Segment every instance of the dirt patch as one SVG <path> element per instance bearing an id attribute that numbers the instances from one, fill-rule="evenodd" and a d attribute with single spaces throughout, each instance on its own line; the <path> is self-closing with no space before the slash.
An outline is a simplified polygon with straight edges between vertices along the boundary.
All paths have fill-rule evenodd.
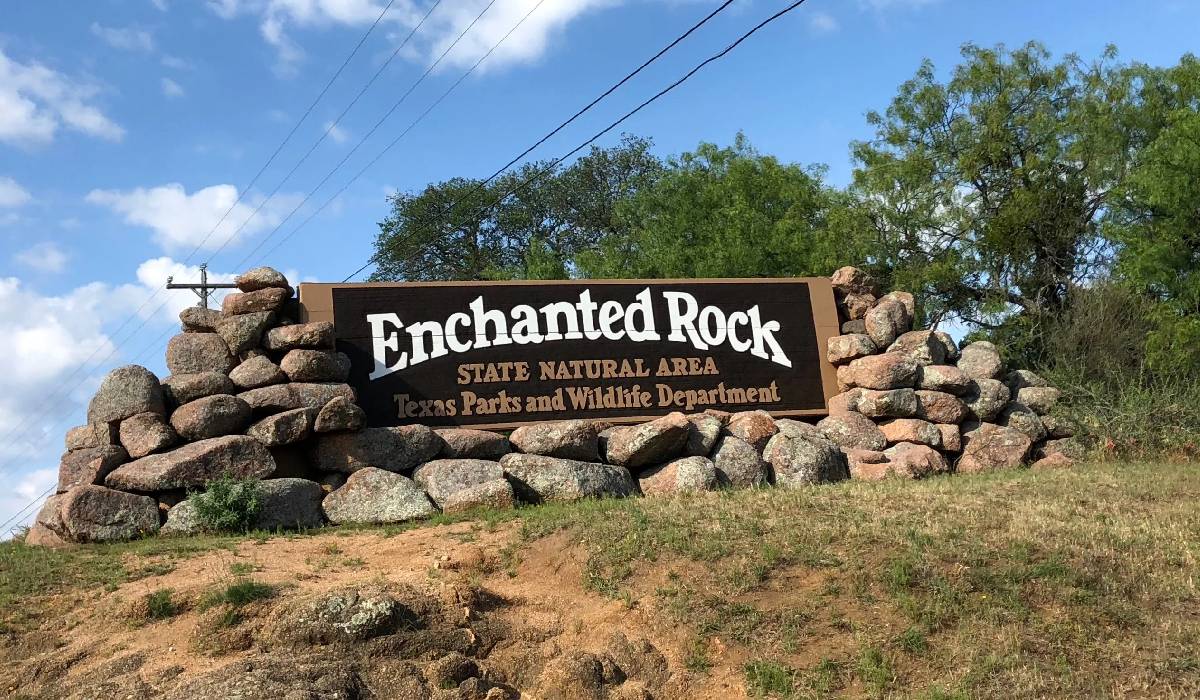
<path id="1" fill-rule="evenodd" d="M 352 532 L 250 541 L 173 562 L 173 568 L 116 587 L 57 596 L 55 621 L 10 641 L 11 694 L 36 698 L 62 697 L 62 688 L 86 688 L 90 698 L 98 687 L 115 696 L 214 698 L 249 692 L 279 696 L 302 690 L 314 697 L 518 697 L 607 698 L 740 697 L 740 669 L 700 676 L 685 669 L 687 632 L 662 620 L 652 606 L 607 599 L 581 586 L 585 553 L 562 534 L 526 546 L 519 561 L 506 560 L 502 552 L 514 540 L 513 524 L 491 529 L 465 523 L 394 534 Z M 236 605 L 230 587 L 262 596 Z M 142 560 L 125 562 L 131 567 L 145 567 Z"/>

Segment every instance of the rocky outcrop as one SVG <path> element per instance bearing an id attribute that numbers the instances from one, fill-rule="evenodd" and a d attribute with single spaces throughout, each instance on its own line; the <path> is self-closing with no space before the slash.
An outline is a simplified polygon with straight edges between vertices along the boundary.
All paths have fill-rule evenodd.
<path id="1" fill-rule="evenodd" d="M 621 466 L 593 463 L 520 453 L 511 453 L 501 458 L 500 463 L 505 475 L 512 483 L 519 498 L 530 503 L 575 501 L 592 498 L 629 496 L 636 493 L 636 486 L 628 470 Z"/>
<path id="2" fill-rule="evenodd" d="M 435 432 L 442 441 L 442 446 L 438 456 L 448 459 L 473 459 L 496 460 L 511 451 L 509 439 L 502 434 L 481 430 L 460 428 L 436 429 Z"/>
<path id="3" fill-rule="evenodd" d="M 165 410 L 161 385 L 157 377 L 146 368 L 135 365 L 130 365 L 115 369 L 106 376 L 88 407 L 87 418 L 89 424 L 109 423 L 122 420 L 139 413 L 148 412 L 164 414 Z"/>
<path id="4" fill-rule="evenodd" d="M 719 482 L 715 465 L 708 457 L 693 456 L 674 460 L 665 464 L 643 471 L 638 477 L 638 485 L 642 494 L 648 496 L 713 490 L 718 486 Z"/>
<path id="5" fill-rule="evenodd" d="M 504 479 L 504 472 L 499 463 L 495 461 L 472 459 L 439 459 L 422 464 L 413 471 L 412 478 L 429 496 L 435 504 L 440 506 L 457 492 L 489 482 Z"/>
<path id="6" fill-rule="evenodd" d="M 263 444 L 253 438 L 239 435 L 233 435 L 194 442 L 165 453 L 147 456 L 120 466 L 107 475 L 103 482 L 110 488 L 146 493 L 201 487 L 211 480 L 227 475 L 237 478 L 265 478 L 275 470 L 275 462 Z"/>
<path id="7" fill-rule="evenodd" d="M 431 429 L 420 424 L 396 427 L 368 428 L 356 433 L 336 433 L 321 435 L 317 441 L 316 466 L 321 470 L 351 473 L 364 468 L 377 468 L 395 472 L 409 471 L 419 464 L 433 459 L 441 450 L 441 441 Z"/>
<path id="8" fill-rule="evenodd" d="M 597 426 L 593 421 L 574 420 L 530 425 L 518 428 L 509 436 L 509 440 L 517 452 L 566 459 L 586 461 L 596 461 L 599 457 L 599 447 Z"/>
<path id="9" fill-rule="evenodd" d="M 691 428 L 691 424 L 682 413 L 674 412 L 664 417 L 631 427 L 614 429 L 608 437 L 606 447 L 606 458 L 609 463 L 632 469 L 636 469 L 665 462 L 681 454 L 687 442 Z"/>
<path id="10" fill-rule="evenodd" d="M 106 542 L 131 539 L 156 532 L 159 527 L 158 504 L 152 498 L 94 485 L 85 485 L 73 489 L 62 497 L 59 507 L 59 515 L 64 530 L 74 542 Z"/>
<path id="11" fill-rule="evenodd" d="M 849 478 L 849 472 L 845 454 L 832 441 L 823 437 L 803 436 L 789 431 L 779 433 L 770 439 L 764 451 L 763 458 L 773 469 L 775 485 L 783 487 L 792 487 L 837 481 Z"/>
<path id="12" fill-rule="evenodd" d="M 250 406 L 240 398 L 230 395 L 212 395 L 185 404 L 172 412 L 170 420 L 171 426 L 183 439 L 195 441 L 239 433 L 250 423 L 251 414 Z"/>
<path id="13" fill-rule="evenodd" d="M 372 467 L 364 467 L 351 474 L 345 484 L 325 497 L 322 503 L 322 509 L 327 519 L 334 524 L 399 523 L 427 517 L 437 512 L 433 504 L 413 480 L 393 472 Z"/>

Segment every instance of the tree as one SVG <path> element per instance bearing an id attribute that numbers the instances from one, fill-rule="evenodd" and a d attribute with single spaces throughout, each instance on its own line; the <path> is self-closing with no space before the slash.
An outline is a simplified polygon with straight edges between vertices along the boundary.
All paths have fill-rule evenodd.
<path id="1" fill-rule="evenodd" d="M 855 253 L 856 239 L 848 222 L 849 198 L 821 184 L 822 169 L 781 163 L 774 157 L 760 155 L 740 133 L 731 147 L 722 148 L 704 142 L 694 151 L 668 160 L 664 173 L 651 185 L 643 188 L 618 208 L 618 214 L 628 224 L 579 257 L 579 269 L 588 277 L 723 277 L 796 276 L 828 274 Z"/>
<path id="2" fill-rule="evenodd" d="M 621 219 L 616 214 L 617 205 L 657 178 L 663 165 L 650 151 L 651 141 L 626 135 L 618 146 L 607 149 L 596 148 L 567 167 L 553 167 L 547 162 L 530 163 L 500 177 L 485 186 L 478 180 L 457 178 L 429 186 L 421 193 L 400 193 L 390 198 L 391 214 L 379 225 L 374 258 L 377 267 L 372 280 L 476 280 L 506 278 L 563 278 L 574 274 L 574 260 L 581 251 L 595 248 L 607 236 L 623 233 Z"/>
<path id="3" fill-rule="evenodd" d="M 1148 333 L 1148 362 L 1159 369 L 1200 368 L 1200 60 L 1188 54 L 1175 66 L 1165 70 L 1139 66 L 1134 67 L 1139 82 L 1139 123 L 1146 145 L 1137 152 L 1135 167 L 1120 193 L 1122 198 L 1110 210 L 1105 231 L 1117 248 L 1115 274 L 1121 282 L 1158 303 L 1150 311 L 1157 325 Z"/>
<path id="4" fill-rule="evenodd" d="M 1007 343 L 1026 343 L 1026 352 L 1037 353 L 1038 324 L 1063 310 L 1071 288 L 1106 268 L 1112 251 L 1101 233 L 1101 219 L 1130 166 L 1131 74 L 1112 64 L 1116 52 L 1110 48 L 1098 62 L 1086 64 L 1073 55 L 1054 63 L 1044 46 L 1032 42 L 1014 51 L 964 46 L 963 60 L 946 82 L 940 82 L 928 60 L 901 89 L 885 113 L 869 112 L 868 120 L 877 130 L 873 140 L 852 145 L 857 165 L 852 186 L 875 238 L 869 267 L 893 287 L 913 290 L 928 322 L 955 317 L 995 335 L 1009 335 Z"/>

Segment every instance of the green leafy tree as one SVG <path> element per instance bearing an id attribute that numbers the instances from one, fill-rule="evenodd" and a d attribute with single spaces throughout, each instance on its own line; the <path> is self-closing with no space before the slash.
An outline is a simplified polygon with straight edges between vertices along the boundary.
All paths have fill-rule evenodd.
<path id="1" fill-rule="evenodd" d="M 857 249 L 862 237 L 856 234 L 848 197 L 822 184 L 821 168 L 805 168 L 759 154 L 740 133 L 731 146 L 723 148 L 706 143 L 667 162 L 666 169 L 652 185 L 642 188 L 617 210 L 627 225 L 620 227 L 597 248 L 585 251 L 578 259 L 579 269 L 588 277 L 727 277 L 796 276 L 825 274 L 864 253 Z"/>
<path id="2" fill-rule="evenodd" d="M 1159 370 L 1186 368 L 1200 371 L 1200 60 L 1188 54 L 1175 66 L 1164 70 L 1140 66 L 1134 67 L 1140 83 L 1139 122 L 1147 144 L 1137 152 L 1135 167 L 1109 217 L 1106 231 L 1117 248 L 1115 274 L 1122 283 L 1157 302 L 1148 312 L 1156 323 L 1147 335 L 1147 360 Z"/>
<path id="3" fill-rule="evenodd" d="M 390 198 L 392 212 L 380 225 L 376 243 L 374 280 L 472 280 L 518 278 L 551 279 L 572 276 L 574 260 L 582 252 L 596 247 L 608 236 L 622 233 L 622 220 L 616 213 L 618 205 L 658 177 L 663 165 L 650 151 L 651 141 L 626 135 L 619 145 L 608 149 L 596 148 L 567 167 L 552 167 L 546 162 L 529 163 L 483 186 L 479 180 L 457 178 L 426 187 L 421 193 L 400 193 Z"/>
<path id="4" fill-rule="evenodd" d="M 967 45 L 962 50 L 964 61 L 942 82 L 928 60 L 901 88 L 885 113 L 870 112 L 867 118 L 877 131 L 874 139 L 852 145 L 857 164 L 853 187 L 875 239 L 869 263 L 875 273 L 896 288 L 913 290 L 928 322 L 953 316 L 1036 351 L 1039 324 L 1064 309 L 1070 288 L 1106 268 L 1112 250 L 1100 232 L 1101 218 L 1130 167 L 1131 74 L 1113 63 L 1115 52 L 1110 48 L 1097 63 L 1085 63 L 1073 55 L 1055 63 L 1042 45 L 1031 43 L 1013 51 Z"/>

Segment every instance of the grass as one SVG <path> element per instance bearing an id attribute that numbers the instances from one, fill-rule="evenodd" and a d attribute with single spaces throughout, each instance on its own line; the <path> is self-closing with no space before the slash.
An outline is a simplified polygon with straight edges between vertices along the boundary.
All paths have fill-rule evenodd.
<path id="1" fill-rule="evenodd" d="M 1186 464 L 1111 463 L 1049 472 L 1016 471 L 914 482 L 848 483 L 788 491 L 770 489 L 691 495 L 665 499 L 605 500 L 472 515 L 481 529 L 517 519 L 516 538 L 500 552 L 501 572 L 516 576 L 524 553 L 552 533 L 578 547 L 583 557 L 580 584 L 627 607 L 645 610 L 681 627 L 691 641 L 680 650 L 687 673 L 704 674 L 733 661 L 753 697 L 804 698 L 838 695 L 940 699 L 990 697 L 1200 696 L 1200 467 Z M 262 533 L 232 537 L 145 540 L 128 544 L 44 550 L 0 543 L 0 622 L 20 629 L 39 613 L 31 601 L 72 589 L 111 588 L 203 551 L 266 538 Z M 276 593 L 250 578 L 247 566 L 203 599 L 236 626 L 242 606 Z M 347 566 L 363 566 L 330 540 L 320 554 Z M 408 529 L 471 519 L 458 516 L 373 531 L 392 536 Z M 324 532 L 329 538 L 367 528 L 341 528 Z"/>
<path id="2" fill-rule="evenodd" d="M 274 586 L 248 578 L 239 578 L 234 581 L 220 586 L 208 592 L 201 598 L 200 609 L 204 610 L 221 605 L 226 605 L 234 609 L 240 608 L 256 601 L 269 599 L 275 595 L 276 591 Z"/>
<path id="3" fill-rule="evenodd" d="M 1103 464 L 1053 472 L 1014 471 L 971 477 L 947 477 L 920 482 L 850 483 L 791 491 L 742 491 L 674 498 L 592 502 L 570 507 L 548 506 L 523 513 L 522 534 L 526 543 L 563 531 L 586 550 L 582 584 L 609 598 L 632 594 L 703 638 L 747 649 L 746 686 L 756 694 L 785 697 L 821 696 L 844 689 L 871 697 L 1084 697 L 1145 692 L 1166 697 L 1200 695 L 1200 466 L 1184 464 Z M 666 584 L 639 585 L 645 575 L 667 566 Z"/>
<path id="4" fill-rule="evenodd" d="M 146 618 L 151 621 L 163 620 L 174 616 L 180 612 L 180 605 L 173 600 L 173 591 L 169 588 L 163 588 L 154 591 L 146 596 Z"/>

